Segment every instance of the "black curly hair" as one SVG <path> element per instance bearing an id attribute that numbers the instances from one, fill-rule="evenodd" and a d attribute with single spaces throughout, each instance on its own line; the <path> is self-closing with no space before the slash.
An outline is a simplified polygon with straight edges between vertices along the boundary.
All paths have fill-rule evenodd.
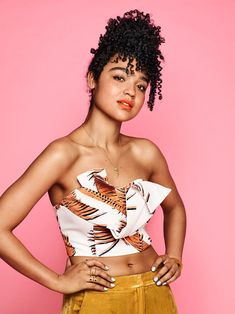
<path id="1" fill-rule="evenodd" d="M 164 38 L 160 36 L 161 26 L 155 26 L 148 13 L 146 14 L 135 9 L 128 12 L 124 13 L 123 17 L 118 16 L 114 19 L 110 18 L 106 27 L 106 32 L 104 35 L 100 35 L 98 47 L 97 49 L 91 48 L 90 52 L 94 55 L 89 65 L 87 73 L 92 72 L 95 81 L 97 81 L 104 67 L 113 56 L 117 54 L 117 58 L 113 61 L 118 62 L 118 59 L 122 59 L 122 61 L 126 61 L 128 57 L 128 62 L 126 70 L 128 74 L 128 67 L 130 67 L 130 71 L 132 74 L 134 65 L 131 62 L 136 58 L 136 71 L 142 71 L 147 74 L 150 84 L 150 90 L 148 104 L 148 106 L 151 112 L 153 109 L 156 91 L 158 88 L 158 98 L 162 99 L 161 89 L 162 85 L 161 72 L 162 68 L 160 59 L 164 61 L 164 57 L 159 49 L 160 44 L 165 42 Z M 92 103 L 92 92 L 91 94 L 90 106 L 89 110 L 91 109 Z"/>

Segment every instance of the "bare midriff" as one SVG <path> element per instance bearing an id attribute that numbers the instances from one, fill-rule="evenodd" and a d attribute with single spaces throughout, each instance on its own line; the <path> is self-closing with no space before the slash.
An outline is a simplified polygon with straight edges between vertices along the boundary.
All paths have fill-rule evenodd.
<path id="1" fill-rule="evenodd" d="M 141 252 L 137 253 L 119 256 L 100 257 L 86 256 L 76 256 L 70 257 L 71 264 L 77 264 L 87 259 L 96 259 L 100 261 L 109 267 L 108 273 L 113 276 L 130 275 L 150 271 L 152 266 L 156 259 L 157 259 L 158 255 L 152 246 L 150 245 L 148 248 Z"/>

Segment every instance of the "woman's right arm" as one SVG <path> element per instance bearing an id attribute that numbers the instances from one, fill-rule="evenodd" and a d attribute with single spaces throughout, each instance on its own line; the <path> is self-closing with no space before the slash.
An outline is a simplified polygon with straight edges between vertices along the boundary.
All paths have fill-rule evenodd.
<path id="1" fill-rule="evenodd" d="M 66 157 L 64 145 L 60 140 L 55 140 L 46 147 L 41 153 L 30 165 L 26 170 L 2 195 L 0 199 L 0 257 L 12 267 L 24 275 L 53 290 L 59 291 L 58 282 L 58 274 L 48 268 L 37 260 L 26 248 L 12 232 L 15 227 L 24 219 L 36 203 L 49 189 L 59 178 L 69 165 L 70 161 L 67 153 Z"/>
<path id="2" fill-rule="evenodd" d="M 67 274 L 59 275 L 55 272 L 44 265 L 34 257 L 12 232 L 16 226 L 20 224 L 40 198 L 48 191 L 51 186 L 57 182 L 60 177 L 69 167 L 75 158 L 72 152 L 64 141 L 59 139 L 49 144 L 41 153 L 30 165 L 22 175 L 4 192 L 0 198 L 0 257 L 17 271 L 48 288 L 58 292 L 66 293 L 81 289 L 81 280 L 87 270 L 88 266 L 84 265 L 76 266 L 67 271 Z M 93 264 L 90 260 L 91 265 L 95 265 L 104 269 L 103 263 L 96 261 Z M 108 275 L 102 273 L 102 276 L 108 279 Z"/>

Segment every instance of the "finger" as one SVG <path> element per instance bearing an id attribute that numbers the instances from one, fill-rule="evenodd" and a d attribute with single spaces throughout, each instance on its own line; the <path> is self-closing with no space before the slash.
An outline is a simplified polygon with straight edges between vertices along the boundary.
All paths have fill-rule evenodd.
<path id="1" fill-rule="evenodd" d="M 176 272 L 171 278 L 166 281 L 163 282 L 162 285 L 165 285 L 170 283 L 176 280 L 179 276 L 180 275 L 178 271 L 176 271 Z"/>
<path id="2" fill-rule="evenodd" d="M 152 271 L 156 271 L 158 267 L 162 264 L 163 266 L 164 257 L 163 256 L 159 256 L 154 263 L 151 269 Z"/>
<path id="3" fill-rule="evenodd" d="M 103 291 L 107 291 L 108 289 L 107 287 L 94 283 L 90 283 L 92 282 L 88 283 L 87 284 L 86 289 L 92 290 Z"/>
<path id="4" fill-rule="evenodd" d="M 163 264 L 164 264 L 170 260 L 169 256 L 168 255 L 164 255 L 162 256 L 163 260 Z"/>
<path id="5" fill-rule="evenodd" d="M 163 276 L 159 279 L 156 281 L 157 286 L 158 285 L 160 285 L 166 282 L 168 282 L 168 279 L 169 281 L 172 277 L 176 275 L 177 271 L 177 269 L 175 269 L 172 267 L 168 272 L 163 275 L 165 276 Z"/>
<path id="6" fill-rule="evenodd" d="M 101 262 L 97 260 L 93 259 L 86 259 L 85 261 L 86 265 L 90 266 L 88 267 L 97 266 L 105 270 L 108 270 L 109 268 L 108 266 Z"/>
<path id="7" fill-rule="evenodd" d="M 166 263 L 167 263 L 169 259 L 168 256 L 164 255 L 163 256 L 159 256 L 156 260 L 153 267 L 150 269 L 153 271 L 157 271 L 158 268 L 161 269 L 163 268 Z"/>
<path id="8" fill-rule="evenodd" d="M 87 278 L 88 288 L 94 283 L 102 286 L 108 288 L 113 288 L 115 285 L 115 283 L 111 282 L 108 281 L 99 276 L 90 276 L 90 274 Z"/>
<path id="9" fill-rule="evenodd" d="M 172 267 L 170 263 L 167 263 L 159 270 L 154 278 L 154 281 L 157 281 L 171 269 Z"/>
<path id="10" fill-rule="evenodd" d="M 105 280 L 111 282 L 111 283 L 115 281 L 115 278 L 110 276 L 107 272 L 104 271 L 99 268 L 97 268 L 95 274 L 95 275 L 100 277 Z M 90 276 L 90 273 L 89 274 Z"/>

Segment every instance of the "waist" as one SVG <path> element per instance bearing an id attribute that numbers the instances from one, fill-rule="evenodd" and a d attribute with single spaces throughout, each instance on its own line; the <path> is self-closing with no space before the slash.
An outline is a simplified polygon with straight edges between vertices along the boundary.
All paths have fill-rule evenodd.
<path id="1" fill-rule="evenodd" d="M 156 285 L 153 279 L 155 274 L 151 271 L 146 271 L 148 272 L 144 272 L 128 275 L 116 275 L 115 279 L 115 287 L 110 290 L 110 289 L 105 293 L 113 293 L 119 291 L 126 291 L 130 289 L 141 287 L 144 287 L 152 285 Z M 98 291 L 93 290 L 89 290 L 89 293 L 95 293 Z"/>
<path id="2" fill-rule="evenodd" d="M 100 257 L 84 256 L 76 256 L 70 257 L 71 264 L 77 264 L 87 259 L 96 259 L 102 262 L 109 267 L 108 273 L 113 276 L 119 276 L 132 275 L 147 272 L 151 270 L 152 265 L 158 256 L 158 255 L 152 246 L 150 245 L 147 249 L 141 252 L 132 254 L 117 256 Z"/>
<path id="3" fill-rule="evenodd" d="M 125 290 L 129 288 L 135 288 L 143 286 L 154 285 L 155 283 L 153 279 L 154 277 L 154 273 L 151 271 L 146 271 L 148 272 L 143 272 L 135 274 L 129 275 L 116 275 L 115 279 L 115 290 Z"/>

